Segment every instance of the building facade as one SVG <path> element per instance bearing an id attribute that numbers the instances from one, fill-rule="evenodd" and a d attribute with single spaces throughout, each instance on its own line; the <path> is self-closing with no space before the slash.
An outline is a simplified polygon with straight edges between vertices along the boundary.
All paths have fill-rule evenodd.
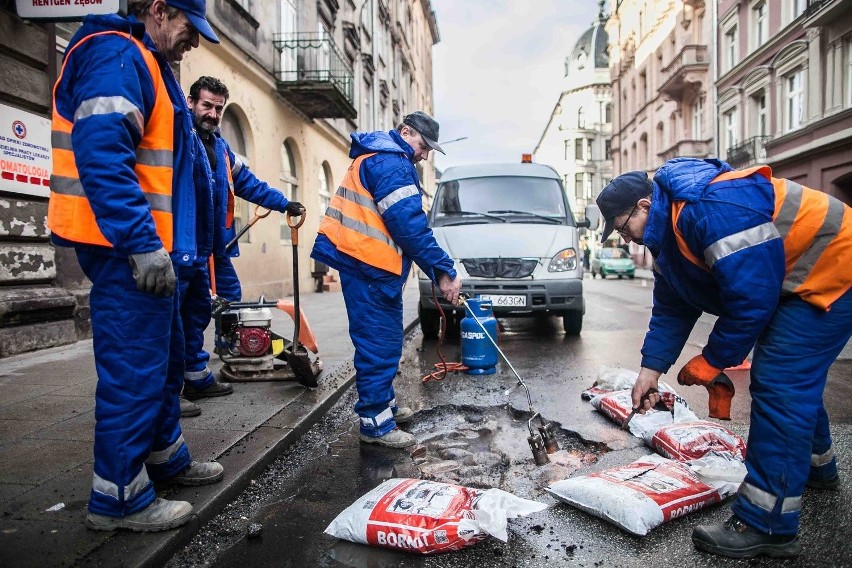
<path id="1" fill-rule="evenodd" d="M 598 20 L 582 34 L 565 60 L 565 72 L 563 80 L 563 89 L 534 151 L 534 161 L 554 167 L 561 176 L 572 209 L 577 219 L 585 218 L 585 206 L 593 204 L 599 192 L 613 178 L 610 146 L 612 130 L 612 91 L 610 85 L 609 60 L 607 51 L 608 39 L 605 28 L 606 17 L 602 7 Z"/>
<path id="2" fill-rule="evenodd" d="M 651 174 L 667 160 L 680 156 L 705 157 L 713 155 L 713 86 L 711 68 L 712 17 L 703 0 L 623 0 L 610 3 L 610 16 L 605 27 L 609 36 L 610 69 L 613 101 L 612 147 L 614 176 L 634 170 L 643 170 Z M 631 243 L 630 250 L 639 265 L 650 266 L 651 259 L 644 247 Z M 613 235 L 612 239 L 617 242 L 620 237 Z"/>
<path id="3" fill-rule="evenodd" d="M 408 113 L 420 109 L 433 114 L 431 48 L 440 38 L 430 0 L 207 0 L 208 16 L 223 44 L 215 46 L 203 42 L 176 68 L 185 91 L 199 75 L 217 76 L 228 85 L 230 96 L 222 124 L 223 135 L 258 177 L 308 207 L 308 217 L 300 230 L 299 251 L 300 290 L 313 289 L 312 273 L 322 269 L 308 258 L 321 217 L 348 165 L 349 134 L 357 130 L 391 129 Z M 68 343 L 90 336 L 87 281 L 78 266 L 73 251 L 51 245 L 46 222 L 49 187 L 36 175 L 17 177 L 14 164 L 0 178 L 0 357 Z M 66 22 L 36 23 L 21 20 L 12 1 L 0 5 L 0 70 L 7 79 L 0 87 L 0 133 L 3 143 L 49 156 L 51 93 L 67 42 L 80 24 Z M 246 298 L 283 297 L 292 292 L 292 244 L 284 216 L 274 213 L 253 226 L 241 240 L 241 255 L 235 262 Z M 436 174 L 432 160 L 416 165 L 426 193 L 433 194 Z M 248 203 L 239 202 L 236 213 L 238 225 L 247 223 L 255 211 Z"/>
<path id="4" fill-rule="evenodd" d="M 718 151 L 735 168 L 767 163 L 777 177 L 784 177 L 833 195 L 852 204 L 852 0 L 723 0 L 718 5 L 718 52 L 719 74 L 717 83 L 719 124 Z"/>

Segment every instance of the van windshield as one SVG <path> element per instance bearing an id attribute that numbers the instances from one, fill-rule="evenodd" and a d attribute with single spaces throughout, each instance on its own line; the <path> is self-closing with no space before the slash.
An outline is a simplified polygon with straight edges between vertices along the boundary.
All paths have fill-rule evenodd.
<path id="1" fill-rule="evenodd" d="M 432 218 L 436 225 L 471 223 L 520 222 L 547 222 L 573 225 L 573 217 L 567 214 L 567 206 L 561 186 L 557 180 L 544 178 L 512 176 L 494 176 L 452 180 L 439 185 L 433 207 Z"/>

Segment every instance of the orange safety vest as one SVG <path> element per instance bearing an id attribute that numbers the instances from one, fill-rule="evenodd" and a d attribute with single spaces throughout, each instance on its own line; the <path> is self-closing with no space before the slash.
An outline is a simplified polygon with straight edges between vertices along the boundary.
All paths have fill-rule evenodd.
<path id="1" fill-rule="evenodd" d="M 147 122 L 138 126 L 144 130 L 142 138 L 136 149 L 136 163 L 134 170 L 143 193 L 148 201 L 157 232 L 167 251 L 171 252 L 173 244 L 172 186 L 173 182 L 174 110 L 155 57 L 141 41 L 124 32 L 106 31 L 86 36 L 68 52 L 53 90 L 52 145 L 53 170 L 47 220 L 50 230 L 62 238 L 74 242 L 112 247 L 97 226 L 95 215 L 80 181 L 71 140 L 73 124 L 58 113 L 56 103 L 56 93 L 71 54 L 85 41 L 93 37 L 108 34 L 120 35 L 132 41 L 141 52 L 152 78 L 155 94 L 153 111 Z"/>
<path id="2" fill-rule="evenodd" d="M 769 166 L 759 166 L 749 169 L 726 172 L 713 179 L 710 183 L 746 178 L 754 174 L 762 175 L 772 182 L 775 195 L 773 222 L 784 243 L 786 272 L 782 287 L 782 294 L 796 294 L 805 301 L 826 310 L 852 286 L 852 208 L 823 192 L 805 187 L 791 180 L 774 178 Z M 672 223 L 679 250 L 691 262 L 709 272 L 706 262 L 690 251 L 677 223 L 686 201 L 677 201 L 672 204 Z"/>
<path id="3" fill-rule="evenodd" d="M 227 172 L 228 190 L 227 211 L 226 216 L 226 223 L 225 227 L 228 229 L 232 228 L 234 218 L 235 208 L 235 198 L 232 168 L 229 157 L 226 150 L 224 154 Z M 233 166 L 242 165 L 237 157 L 237 163 Z"/>
<path id="4" fill-rule="evenodd" d="M 384 223 L 371 194 L 361 183 L 359 174 L 362 162 L 376 153 L 371 153 L 357 157 L 350 166 L 328 207 L 319 227 L 319 233 L 326 235 L 338 250 L 374 267 L 380 268 L 397 275 L 402 274 L 402 252 L 393 240 Z"/>

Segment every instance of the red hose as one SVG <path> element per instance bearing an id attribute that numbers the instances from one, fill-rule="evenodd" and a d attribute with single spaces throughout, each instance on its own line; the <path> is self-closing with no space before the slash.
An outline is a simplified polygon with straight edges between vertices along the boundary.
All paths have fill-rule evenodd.
<path id="1" fill-rule="evenodd" d="M 446 323 L 447 319 L 443 310 L 437 299 L 434 283 L 432 285 L 432 297 L 440 313 L 441 324 L 436 351 L 441 362 L 434 365 L 436 370 L 422 377 L 421 381 L 425 383 L 431 380 L 440 381 L 446 378 L 448 373 L 468 370 L 470 368 L 459 362 L 447 362 L 444 357 L 441 351 L 441 346 L 444 340 L 446 332 Z"/>

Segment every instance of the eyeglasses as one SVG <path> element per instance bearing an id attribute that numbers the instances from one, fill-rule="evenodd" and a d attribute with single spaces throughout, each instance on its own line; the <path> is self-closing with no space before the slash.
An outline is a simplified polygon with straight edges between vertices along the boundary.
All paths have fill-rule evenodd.
<path id="1" fill-rule="evenodd" d="M 621 227 L 616 229 L 616 231 L 619 235 L 624 236 L 625 234 L 624 230 L 625 230 L 627 224 L 628 224 L 638 205 L 638 203 L 634 205 L 634 206 L 631 210 L 630 214 L 621 226 Z"/>

